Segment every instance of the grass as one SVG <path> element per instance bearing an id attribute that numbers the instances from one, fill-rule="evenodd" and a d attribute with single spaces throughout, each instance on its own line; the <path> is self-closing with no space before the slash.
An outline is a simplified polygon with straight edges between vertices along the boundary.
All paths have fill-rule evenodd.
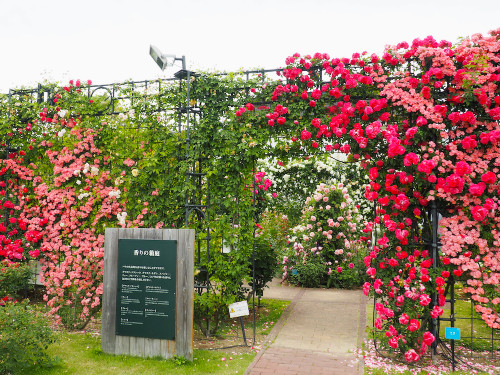
<path id="1" fill-rule="evenodd" d="M 461 333 L 462 339 L 456 341 L 456 348 L 465 347 L 471 348 L 476 352 L 464 354 L 461 357 L 469 361 L 471 354 L 475 354 L 473 361 L 473 366 L 480 369 L 489 370 L 488 362 L 492 363 L 491 356 L 486 353 L 478 353 L 486 350 L 491 351 L 492 341 L 491 339 L 492 331 L 482 320 L 479 315 L 471 310 L 470 301 L 466 301 L 458 300 L 455 305 L 455 317 L 459 319 L 455 323 L 455 327 L 461 328 Z M 418 375 L 435 374 L 437 370 L 431 371 L 430 360 L 428 369 L 426 364 L 420 363 L 421 368 L 416 367 L 411 369 L 389 359 L 378 358 L 379 366 L 365 366 L 364 371 L 364 375 L 380 375 L 391 374 Z M 366 331 L 368 340 L 372 340 L 372 316 L 374 308 L 373 303 L 369 302 L 367 305 L 367 327 Z M 439 374 L 460 375 L 468 375 L 474 373 L 467 370 L 454 371 L 448 370 L 452 365 L 444 361 L 446 369 L 440 370 Z M 375 357 L 375 350 L 365 342 L 363 345 L 363 351 L 367 357 Z M 450 341 L 444 339 L 444 333 L 445 327 L 450 327 L 450 322 L 441 321 L 441 328 L 440 336 L 444 342 Z M 500 341 L 494 341 L 494 350 L 500 350 Z M 450 317 L 450 309 L 444 309 L 443 317 Z M 473 337 L 471 340 L 471 316 L 473 320 Z M 495 339 L 500 339 L 500 332 L 493 333 Z M 498 360 L 498 353 L 496 353 L 496 357 Z"/>
<path id="2" fill-rule="evenodd" d="M 57 375 L 61 374 L 88 375 L 99 375 L 116 374 L 125 375 L 146 374 L 150 375 L 161 374 L 170 374 L 174 375 L 191 374 L 243 374 L 256 355 L 255 351 L 244 350 L 240 348 L 234 348 L 223 351 L 219 350 L 212 350 L 194 349 L 193 356 L 194 360 L 190 362 L 178 357 L 168 360 L 160 358 L 141 358 L 137 357 L 112 355 L 102 352 L 100 337 L 97 333 L 75 333 L 62 331 L 58 333 L 58 341 L 50 346 L 48 350 L 49 354 L 59 359 L 56 365 L 50 368 L 39 368 L 30 370 L 30 374 L 37 375 Z M 260 337 L 267 335 L 290 302 L 265 298 L 257 309 L 256 331 Z M 226 325 L 221 336 L 235 334 L 234 330 L 240 328 L 239 321 L 235 320 L 232 325 Z M 249 332 L 252 328 L 251 321 L 252 315 L 247 318 L 245 327 Z"/>
<path id="3" fill-rule="evenodd" d="M 241 330 L 241 324 L 238 317 L 233 319 L 229 319 L 221 325 L 219 332 L 215 337 L 205 338 L 201 331 L 195 330 L 195 347 L 202 349 L 213 348 L 221 348 L 233 345 L 243 345 L 243 338 Z M 285 309 L 289 305 L 290 301 L 286 301 L 273 299 L 262 299 L 260 306 L 256 308 L 256 338 L 255 347 L 259 348 Z M 247 344 L 252 346 L 253 342 L 253 311 L 250 303 L 249 309 L 250 313 L 248 316 L 242 317 L 244 324 L 246 334 Z"/>
<path id="4" fill-rule="evenodd" d="M 148 374 L 170 374 L 174 375 L 189 374 L 242 374 L 253 360 L 256 353 L 227 353 L 218 351 L 202 350 L 194 350 L 194 362 L 189 362 L 178 359 L 167 360 L 156 358 L 141 358 L 129 356 L 117 356 L 103 353 L 100 347 L 100 336 L 88 334 L 60 332 L 58 343 L 52 345 L 49 349 L 50 354 L 61 359 L 57 365 L 51 368 L 35 369 L 30 373 L 34 375 L 54 375 L 58 374 L 95 375 L 118 374 L 123 375 Z"/>
<path id="5" fill-rule="evenodd" d="M 256 308 L 259 313 L 259 319 L 256 320 L 256 330 L 261 334 L 265 335 L 269 334 L 274 325 L 277 321 L 283 312 L 288 306 L 290 303 L 290 301 L 279 300 L 273 299 L 261 299 L 261 306 Z M 250 316 L 251 318 L 252 312 Z"/>
<path id="6" fill-rule="evenodd" d="M 484 323 L 479 314 L 473 311 L 471 301 L 457 300 L 455 304 L 455 316 L 457 320 L 455 322 L 455 327 L 460 328 L 461 334 L 461 340 L 457 340 L 456 344 L 469 348 L 475 351 L 483 351 L 492 350 L 496 351 L 500 350 L 500 330 L 493 330 Z M 444 337 L 445 327 L 451 327 L 451 322 L 441 322 L 441 336 Z M 443 317 L 450 317 L 450 309 L 448 308 L 444 310 Z M 442 339 L 446 342 L 449 342 L 449 340 Z"/>

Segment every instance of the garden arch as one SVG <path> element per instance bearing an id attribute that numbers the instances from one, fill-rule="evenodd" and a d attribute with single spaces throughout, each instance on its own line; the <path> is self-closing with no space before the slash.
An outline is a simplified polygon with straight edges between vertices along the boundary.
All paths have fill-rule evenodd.
<path id="1" fill-rule="evenodd" d="M 153 175 L 162 174 L 173 182 L 180 174 L 189 185 L 170 193 L 177 197 L 190 197 L 199 180 L 200 189 L 209 186 L 218 196 L 210 196 L 210 205 L 205 201 L 177 206 L 164 206 L 170 223 L 181 226 L 189 214 L 197 212 L 200 219 L 208 212 L 231 213 L 218 222 L 213 235 L 207 230 L 205 250 L 200 242 L 200 266 L 202 253 L 210 254 L 210 242 L 224 235 L 250 249 L 253 237 L 254 209 L 244 205 L 251 196 L 256 203 L 252 164 L 259 155 L 273 154 L 282 159 L 308 151 L 312 155 L 339 149 L 365 165 L 371 181 L 366 191 L 366 198 L 377 203 L 376 215 L 383 231 L 366 263 L 373 280 L 366 288 L 377 285 L 388 303 L 394 302 L 390 296 L 406 278 L 377 280 L 376 273 L 390 277 L 386 263 L 395 261 L 410 244 L 411 231 L 422 232 L 420 218 L 435 188 L 439 199 L 448 202 L 459 200 L 466 207 L 454 225 L 464 225 L 465 219 L 470 227 L 489 220 L 496 225 L 496 177 L 483 171 L 479 177 L 446 153 L 451 150 L 458 152 L 472 165 L 472 150 L 477 148 L 486 156 L 490 150 L 496 150 L 500 100 L 498 94 L 498 32 L 493 32 L 491 37 L 475 37 L 452 49 L 450 44 L 429 38 L 388 48 L 383 57 L 354 55 L 351 59 L 331 59 L 322 53 L 311 56 L 291 56 L 281 74 L 282 82 L 269 82 L 264 78 L 269 71 L 256 71 L 240 74 L 197 77 L 193 82 L 192 97 L 184 96 L 183 81 L 179 80 L 180 91 L 161 81 L 134 82 L 110 87 L 72 84 L 59 91 L 53 86 L 39 86 L 38 90 L 15 90 L 2 99 L 9 104 L 3 122 L 18 132 L 5 147 L 27 146 L 30 142 L 27 122 L 35 118 L 48 135 L 65 144 L 62 122 L 69 123 L 56 107 L 61 103 L 69 105 L 79 127 L 92 122 L 91 118 L 104 118 L 105 111 L 121 116 L 120 124 L 114 120 L 91 129 L 101 131 L 106 142 L 114 142 L 113 131 L 122 129 L 129 139 L 138 141 L 137 150 L 128 144 L 118 156 L 141 155 Z M 405 277 L 436 289 L 438 295 L 428 301 L 425 292 L 418 295 L 420 312 L 433 322 L 439 315 L 440 305 L 446 291 L 441 279 L 448 278 L 453 267 L 447 263 L 438 268 L 437 212 L 435 207 L 431 213 L 434 228 L 431 242 L 423 243 L 435 252 L 402 257 L 411 266 L 403 268 Z M 389 345 L 399 347 L 410 362 L 418 359 L 417 347 L 424 339 L 426 345 L 434 342 L 404 324 L 405 340 L 389 328 L 399 322 L 392 315 L 395 310 L 407 315 L 411 312 L 382 305 L 377 308 L 380 326 L 388 331 L 393 339 Z M 496 285 L 487 283 L 485 287 L 488 297 L 472 284 L 467 290 L 477 299 L 479 310 L 494 329 L 498 316 L 489 304 Z M 198 133 L 182 127 L 182 115 L 190 115 L 191 108 L 199 108 Z M 160 167 L 155 152 L 167 154 L 166 145 L 178 153 L 166 166 Z M 479 258 L 475 265 L 488 264 L 475 247 L 469 251 Z M 392 220 L 391 215 L 403 212 L 411 222 Z M 226 278 L 241 279 L 241 274 L 224 274 L 217 282 L 220 286 Z M 145 187 L 144 183 L 126 193 L 131 198 Z M 131 208 L 138 218 L 142 202 L 134 202 Z M 495 250 L 487 237 L 489 255 L 495 258 Z M 39 112 L 39 105 L 48 100 L 51 105 Z M 486 161 L 492 169 L 498 166 L 492 157 Z M 462 128 L 477 133 L 475 138 L 469 137 Z M 459 264 L 461 273 L 466 265 L 475 267 L 473 262 Z M 186 158 L 179 153 L 186 144 Z M 461 194 L 466 186 L 474 192 Z M 99 88 L 105 95 L 92 95 Z M 148 140 L 147 146 L 140 143 L 141 137 Z M 174 105 L 188 100 L 189 106 Z M 41 140 L 44 134 L 36 134 L 35 141 Z M 411 282 L 406 283 L 410 290 L 416 286 Z M 236 119 L 231 110 L 238 107 Z M 414 326 L 421 326 L 415 315 Z M 365 153 L 369 144 L 373 154 Z M 443 262 L 450 257 L 440 254 Z M 236 254 L 232 260 L 243 260 Z M 440 275 L 425 276 L 439 271 Z M 87 97 L 80 94 L 87 89 Z"/>

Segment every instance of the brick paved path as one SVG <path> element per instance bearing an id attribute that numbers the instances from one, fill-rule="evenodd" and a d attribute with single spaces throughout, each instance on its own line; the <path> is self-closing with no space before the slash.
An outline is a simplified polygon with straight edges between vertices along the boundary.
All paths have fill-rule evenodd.
<path id="1" fill-rule="evenodd" d="M 278 282 L 274 281 L 269 289 L 265 289 L 264 296 L 268 298 L 287 299 L 292 301 L 272 331 L 263 347 L 245 373 L 249 375 L 279 374 L 295 375 L 337 375 L 344 374 L 353 375 L 363 374 L 363 364 L 356 358 L 354 353 L 361 344 L 364 334 L 366 318 L 366 299 L 361 291 L 310 289 L 281 286 Z"/>

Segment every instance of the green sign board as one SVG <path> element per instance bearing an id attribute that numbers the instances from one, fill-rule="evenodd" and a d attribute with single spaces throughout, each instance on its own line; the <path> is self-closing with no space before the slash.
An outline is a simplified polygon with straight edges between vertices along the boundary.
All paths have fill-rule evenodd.
<path id="1" fill-rule="evenodd" d="M 170 240 L 120 239 L 118 245 L 118 273 L 116 315 L 116 335 L 173 340 L 175 340 L 176 279 L 177 249 L 177 241 Z"/>

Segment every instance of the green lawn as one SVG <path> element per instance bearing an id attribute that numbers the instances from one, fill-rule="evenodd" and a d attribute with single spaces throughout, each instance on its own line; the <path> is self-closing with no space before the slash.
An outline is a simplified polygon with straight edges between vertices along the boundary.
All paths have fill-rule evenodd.
<path id="1" fill-rule="evenodd" d="M 58 332 L 58 341 L 50 346 L 48 350 L 49 354 L 59 359 L 58 364 L 51 368 L 42 368 L 30 370 L 30 374 L 39 375 L 73 374 L 78 375 L 100 375 L 115 374 L 126 375 L 145 374 L 149 375 L 162 374 L 176 375 L 187 374 L 243 374 L 257 354 L 237 347 L 223 351 L 194 349 L 193 362 L 186 361 L 182 358 L 167 360 L 159 358 L 142 358 L 127 356 L 118 356 L 102 353 L 100 336 L 96 334 L 84 333 Z M 256 331 L 258 335 L 267 335 L 288 305 L 290 301 L 264 299 L 257 310 L 259 317 L 256 322 Z M 221 333 L 221 337 L 235 335 L 235 329 L 241 329 L 230 320 Z M 247 336 L 251 336 L 252 325 L 246 322 Z M 252 338 L 247 337 L 249 346 Z M 241 332 L 239 332 L 241 342 Z"/>
<path id="2" fill-rule="evenodd" d="M 52 368 L 32 370 L 31 375 L 54 375 L 58 374 L 93 375 L 119 374 L 124 375 L 149 374 L 153 375 L 158 374 L 242 374 L 253 360 L 255 353 L 249 354 L 240 354 L 235 350 L 236 354 L 205 350 L 194 350 L 194 362 L 189 362 L 170 360 L 166 360 L 154 358 L 146 359 L 128 356 L 116 356 L 103 353 L 100 348 L 100 337 L 88 334 L 70 333 L 63 332 L 59 334 L 59 341 L 48 349 L 51 354 L 61 359 L 59 364 Z"/>

